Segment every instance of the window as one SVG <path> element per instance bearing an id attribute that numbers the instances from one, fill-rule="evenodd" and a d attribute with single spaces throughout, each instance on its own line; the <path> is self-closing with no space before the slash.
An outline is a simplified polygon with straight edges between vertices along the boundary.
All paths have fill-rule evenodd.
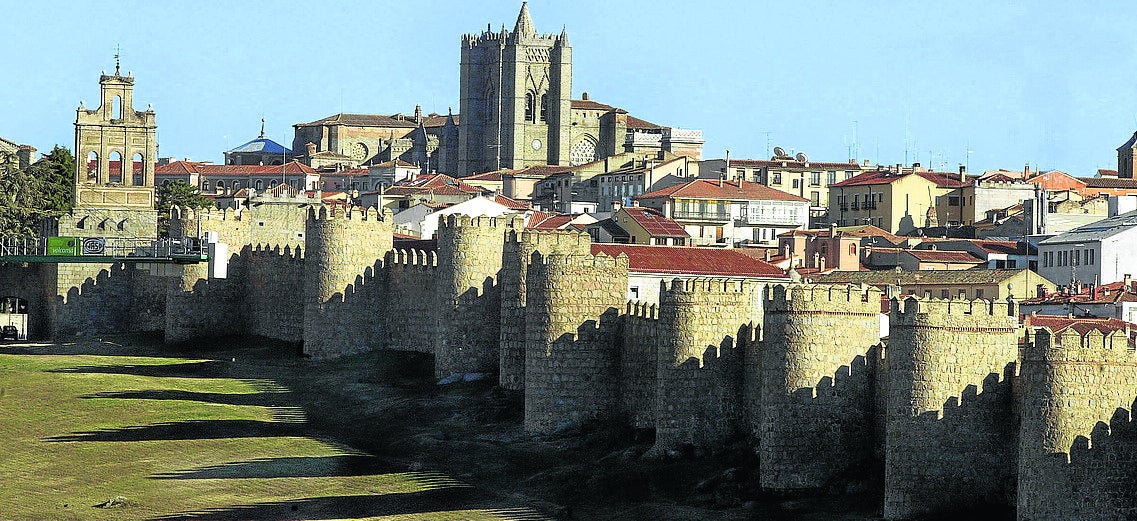
<path id="1" fill-rule="evenodd" d="M 772 179 L 771 184 L 777 185 L 781 185 L 782 183 L 782 175 L 780 172 L 776 172 L 772 174 Z"/>
<path id="2" fill-rule="evenodd" d="M 956 207 L 960 206 L 960 197 L 956 196 L 949 196 L 948 201 L 948 206 L 951 206 Z"/>
<path id="3" fill-rule="evenodd" d="M 852 242 L 849 246 L 849 254 L 855 256 L 857 253 L 857 244 Z"/>
<path id="4" fill-rule="evenodd" d="M 982 288 L 976 288 L 975 291 L 975 298 L 979 299 L 984 298 L 984 289 Z"/>
<path id="5" fill-rule="evenodd" d="M 964 289 L 959 289 L 958 292 L 957 298 L 960 299 L 966 299 L 966 290 Z"/>
<path id="6" fill-rule="evenodd" d="M 629 299 L 632 300 L 638 300 L 639 298 L 639 288 L 638 286 L 634 286 L 629 288 Z"/>
<path id="7" fill-rule="evenodd" d="M 1012 259 L 1006 261 L 1006 267 L 1009 269 L 1013 269 L 1017 268 L 1017 261 Z"/>
<path id="8" fill-rule="evenodd" d="M 1083 251 L 1084 255 L 1083 264 L 1089 265 L 1090 263 L 1090 254 L 1092 250 L 1088 249 L 1084 250 Z"/>
<path id="9" fill-rule="evenodd" d="M 817 171 L 818 172 L 811 172 L 810 177 L 810 186 L 819 186 L 820 184 L 821 172 Z"/>
<path id="10" fill-rule="evenodd" d="M 837 172 L 835 171 L 830 171 L 828 172 L 827 173 L 827 185 L 831 185 L 836 183 Z"/>
<path id="11" fill-rule="evenodd" d="M 109 161 L 108 165 L 109 171 L 109 176 L 108 181 L 111 183 L 123 183 L 123 157 L 118 151 L 114 151 L 109 156 Z"/>
<path id="12" fill-rule="evenodd" d="M 795 178 L 795 179 L 792 180 L 792 187 L 796 189 L 799 188 L 800 188 L 800 179 Z"/>
<path id="13" fill-rule="evenodd" d="M 846 171 L 845 175 L 845 179 L 847 180 L 852 178 L 853 176 L 854 178 L 854 172 L 850 171 Z"/>
<path id="14" fill-rule="evenodd" d="M 950 298 L 950 293 L 948 289 L 942 289 L 941 292 L 941 298 L 946 299 Z"/>
<path id="15" fill-rule="evenodd" d="M 745 179 L 745 170 L 743 169 L 736 169 L 736 177 L 739 179 Z"/>
<path id="16" fill-rule="evenodd" d="M 535 103 L 534 94 L 530 92 L 526 94 L 525 103 L 525 112 L 524 117 L 525 121 L 533 121 L 535 114 Z"/>
<path id="17" fill-rule="evenodd" d="M 1088 264 L 1093 266 L 1096 262 L 1096 250 L 1090 249 L 1089 251 L 1088 249 L 1089 255 L 1089 259 Z"/>
<path id="18" fill-rule="evenodd" d="M 931 297 L 931 292 L 930 290 L 926 290 L 924 296 L 925 299 L 930 299 Z"/>
<path id="19" fill-rule="evenodd" d="M 820 193 L 817 191 L 811 191 L 811 205 L 817 207 L 815 206 L 820 206 Z"/>
<path id="20" fill-rule="evenodd" d="M 540 98 L 540 121 L 544 122 L 547 118 L 548 107 L 547 94 L 542 94 Z"/>

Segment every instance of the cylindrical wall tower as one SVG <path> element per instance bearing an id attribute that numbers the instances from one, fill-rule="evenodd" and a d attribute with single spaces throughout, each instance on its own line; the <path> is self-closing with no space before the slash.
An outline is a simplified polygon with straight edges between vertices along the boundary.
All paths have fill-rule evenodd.
<path id="1" fill-rule="evenodd" d="M 1122 458 L 1098 457 L 1112 464 L 1095 470 L 1092 457 L 1070 463 L 1070 456 L 1080 436 L 1089 440 L 1099 422 L 1109 422 L 1118 408 L 1130 409 L 1137 394 L 1137 357 L 1124 331 L 1106 332 L 1092 329 L 1083 335 L 1070 326 L 1053 331 L 1048 328 L 1037 329 L 1034 342 L 1025 349 L 1021 374 L 1022 388 L 1021 429 L 1019 435 L 1019 452 L 1017 506 L 1018 519 L 1036 521 L 1075 519 L 1125 519 L 1130 518 L 1112 500 L 1133 495 L 1131 484 L 1126 491 L 1110 490 L 1112 486 L 1132 481 L 1133 467 Z M 1089 450 L 1109 450 L 1098 446 L 1097 438 Z M 1117 473 L 1128 474 L 1128 479 L 1116 479 Z"/>
<path id="2" fill-rule="evenodd" d="M 1018 356 L 1018 306 L 1013 302 L 908 299 L 892 302 L 888 348 L 888 407 L 886 418 L 884 515 L 888 519 L 905 519 L 925 513 L 943 511 L 981 503 L 1010 504 L 1014 493 L 1008 485 L 1014 482 L 1015 423 L 1011 379 Z"/>
<path id="3" fill-rule="evenodd" d="M 312 357 L 327 358 L 365 351 L 378 346 L 383 337 L 380 328 L 383 321 L 378 318 L 382 297 L 377 292 L 381 285 L 377 283 L 375 270 L 392 246 L 392 220 L 389 210 L 380 213 L 373 209 L 362 210 L 355 208 L 349 210 L 322 207 L 310 211 L 305 233 L 308 249 L 304 253 L 304 352 Z"/>
<path id="4" fill-rule="evenodd" d="M 519 390 L 524 388 L 526 279 L 529 262 L 533 253 L 539 251 L 544 255 L 557 254 L 590 255 L 590 239 L 587 234 L 570 231 L 547 231 L 523 230 L 523 223 L 519 219 L 507 233 L 500 279 L 501 295 L 501 311 L 499 372 L 499 384 L 506 389 Z"/>
<path id="5" fill-rule="evenodd" d="M 771 490 L 798 490 L 822 487 L 854 466 L 865 464 L 871 456 L 871 389 L 865 355 L 880 339 L 881 295 L 876 288 L 851 286 L 794 284 L 767 287 L 765 300 L 763 341 L 760 348 L 761 379 L 758 429 L 761 486 Z"/>
<path id="6" fill-rule="evenodd" d="M 493 373 L 497 371 L 499 360 L 499 342 L 501 318 L 501 294 L 498 278 L 502 268 L 505 233 L 523 221 L 507 217 L 496 218 L 449 215 L 440 221 L 437 233 L 437 267 L 438 279 L 436 285 L 438 308 L 435 315 L 436 344 L 435 349 L 435 376 L 442 377 L 462 373 Z"/>
<path id="7" fill-rule="evenodd" d="M 738 399 L 741 393 L 742 351 L 746 346 L 740 335 L 748 337 L 753 323 L 760 317 L 761 301 L 759 286 L 751 283 L 718 279 L 675 279 L 663 285 L 659 310 L 659 325 L 662 337 L 657 350 L 657 374 L 655 418 L 656 426 L 656 450 L 664 450 L 689 444 L 700 447 L 720 446 L 738 431 L 743 411 Z"/>
<path id="8" fill-rule="evenodd" d="M 617 343 L 619 313 L 625 308 L 628 276 L 628 257 L 551 255 L 547 257 L 535 252 L 528 268 L 527 281 L 525 377 L 525 402 L 524 423 L 527 431 L 549 432 L 568 422 L 582 422 L 612 416 L 619 409 Z"/>

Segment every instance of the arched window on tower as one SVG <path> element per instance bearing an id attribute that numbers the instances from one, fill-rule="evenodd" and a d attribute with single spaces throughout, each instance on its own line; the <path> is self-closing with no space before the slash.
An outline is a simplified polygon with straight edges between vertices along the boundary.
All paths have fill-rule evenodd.
<path id="1" fill-rule="evenodd" d="M 145 166 L 143 157 L 141 153 L 134 153 L 132 160 L 132 184 L 135 186 L 141 186 L 145 184 L 144 179 Z"/>
<path id="2" fill-rule="evenodd" d="M 120 184 L 123 182 L 123 156 L 117 151 L 115 151 L 110 154 L 108 164 L 109 171 L 108 182 Z"/>
<path id="3" fill-rule="evenodd" d="M 112 100 L 111 115 L 111 119 L 120 120 L 122 119 L 122 101 L 121 97 L 116 95 Z"/>
<path id="4" fill-rule="evenodd" d="M 94 151 L 90 151 L 87 157 L 87 172 L 86 181 L 89 183 L 95 183 L 99 180 L 97 179 L 99 164 L 99 159 L 98 154 Z"/>
<path id="5" fill-rule="evenodd" d="M 534 121 L 535 113 L 535 98 L 533 92 L 526 93 L 525 108 L 525 113 L 524 117 L 525 121 Z"/>
<path id="6" fill-rule="evenodd" d="M 548 109 L 548 99 L 547 94 L 542 94 L 540 98 L 540 121 L 544 123 L 547 119 Z"/>

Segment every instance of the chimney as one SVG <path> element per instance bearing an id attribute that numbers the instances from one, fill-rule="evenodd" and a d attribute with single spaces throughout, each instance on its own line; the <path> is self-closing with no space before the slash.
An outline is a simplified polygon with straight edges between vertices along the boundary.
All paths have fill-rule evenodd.
<path id="1" fill-rule="evenodd" d="M 619 211 L 622 207 L 621 203 L 618 201 L 613 201 L 612 206 L 613 211 Z"/>
<path id="2" fill-rule="evenodd" d="M 1132 282 L 1132 278 L 1131 274 L 1127 273 L 1123 275 L 1123 284 L 1122 290 L 1124 291 L 1128 290 L 1137 289 L 1133 286 Z"/>
<path id="3" fill-rule="evenodd" d="M 772 251 L 774 251 L 770 248 L 766 248 L 764 252 L 764 258 L 765 262 L 770 262 L 772 257 Z"/>
<path id="4" fill-rule="evenodd" d="M 723 187 L 723 178 L 721 175 L 718 180 L 718 185 L 720 188 Z"/>
<path id="5" fill-rule="evenodd" d="M 590 97 L 588 92 L 583 92 L 582 95 L 582 100 L 586 100 L 584 101 L 590 100 Z"/>
<path id="6" fill-rule="evenodd" d="M 672 218 L 672 202 L 668 199 L 663 200 L 663 216 L 668 219 Z"/>
<path id="7" fill-rule="evenodd" d="M 1039 298 L 1044 298 L 1047 296 L 1047 292 L 1045 286 L 1042 284 L 1037 284 L 1036 287 L 1036 296 Z"/>
<path id="8" fill-rule="evenodd" d="M 316 146 L 313 142 L 309 142 L 305 144 L 306 150 L 306 152 L 308 156 L 310 161 L 311 156 L 315 154 L 316 152 Z"/>
<path id="9" fill-rule="evenodd" d="M 830 223 L 829 232 L 829 237 L 836 237 L 836 231 L 837 225 L 834 221 Z"/>
<path id="10" fill-rule="evenodd" d="M 1023 178 L 1028 180 L 1031 176 L 1031 171 L 1029 163 L 1024 165 Z"/>
<path id="11" fill-rule="evenodd" d="M 823 256 L 821 256 L 818 265 L 819 271 L 824 271 L 826 267 L 826 258 Z"/>
<path id="12" fill-rule="evenodd" d="M 966 166 L 964 165 L 959 165 L 959 179 L 961 182 L 966 180 Z"/>

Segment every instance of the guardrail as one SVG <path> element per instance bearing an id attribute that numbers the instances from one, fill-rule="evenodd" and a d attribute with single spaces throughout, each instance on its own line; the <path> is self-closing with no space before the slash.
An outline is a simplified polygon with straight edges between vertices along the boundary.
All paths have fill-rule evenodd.
<path id="1" fill-rule="evenodd" d="M 208 257 L 201 240 L 195 237 L 167 238 L 154 239 L 150 238 L 56 237 L 0 237 L 0 261 L 33 262 L 94 262 L 113 261 L 136 262 L 169 262 L 192 263 L 207 261 Z"/>

